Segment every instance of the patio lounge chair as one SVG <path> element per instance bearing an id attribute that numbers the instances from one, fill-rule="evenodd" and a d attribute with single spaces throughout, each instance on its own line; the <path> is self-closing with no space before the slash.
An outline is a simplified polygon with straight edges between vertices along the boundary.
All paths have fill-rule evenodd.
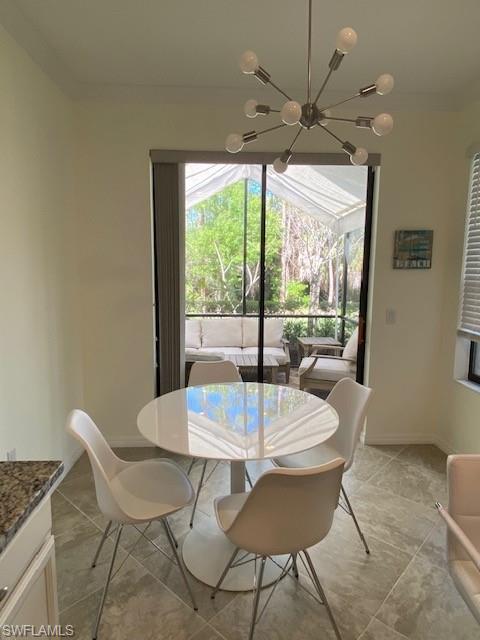
<path id="1" fill-rule="evenodd" d="M 356 367 L 358 344 L 358 327 L 353 333 L 344 347 L 332 346 L 329 348 L 334 352 L 342 351 L 342 355 L 321 355 L 314 352 L 308 357 L 302 359 L 299 369 L 299 388 L 302 390 L 310 388 L 330 391 L 340 379 L 347 377 L 355 379 L 356 375 Z M 325 345 L 321 346 L 322 351 L 329 347 Z"/>

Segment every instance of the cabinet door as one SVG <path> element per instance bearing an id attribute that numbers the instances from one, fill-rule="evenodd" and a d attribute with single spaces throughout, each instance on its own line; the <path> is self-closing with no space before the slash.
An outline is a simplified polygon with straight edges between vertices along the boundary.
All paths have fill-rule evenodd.
<path id="1" fill-rule="evenodd" d="M 58 609 L 56 580 L 55 557 L 54 539 L 51 535 L 25 572 L 17 586 L 7 602 L 0 616 L 0 624 L 17 625 L 54 625 L 58 623 Z"/>

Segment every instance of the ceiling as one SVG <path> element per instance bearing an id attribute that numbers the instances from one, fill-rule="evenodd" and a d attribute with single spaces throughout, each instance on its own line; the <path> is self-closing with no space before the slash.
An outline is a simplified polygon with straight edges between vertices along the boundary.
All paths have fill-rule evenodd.
<path id="1" fill-rule="evenodd" d="M 250 48 L 257 52 L 261 63 L 281 86 L 293 92 L 304 91 L 305 75 L 307 0 L 0 0 L 0 20 L 25 48 L 55 75 L 80 93 L 100 87 L 136 86 L 187 89 L 200 93 L 229 91 L 255 94 L 256 83 L 238 70 L 238 59 L 243 50 Z M 316 87 L 321 81 L 334 46 L 336 32 L 345 25 L 355 28 L 359 37 L 358 44 L 332 79 L 330 91 L 339 95 L 373 81 L 381 72 L 390 71 L 396 78 L 396 94 L 424 96 L 446 106 L 477 89 L 479 83 L 480 37 L 480 0 L 328 0 L 313 0 L 313 79 Z"/>

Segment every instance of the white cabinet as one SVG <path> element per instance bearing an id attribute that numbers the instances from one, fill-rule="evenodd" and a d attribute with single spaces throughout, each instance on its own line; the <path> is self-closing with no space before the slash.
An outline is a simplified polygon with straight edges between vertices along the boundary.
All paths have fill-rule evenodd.
<path id="1" fill-rule="evenodd" d="M 33 625 L 38 628 L 43 625 L 58 625 L 58 612 L 54 539 L 51 533 L 50 499 L 46 498 L 33 513 L 0 556 L 0 591 L 6 589 L 4 598 L 0 603 L 0 628 L 4 625 Z"/>

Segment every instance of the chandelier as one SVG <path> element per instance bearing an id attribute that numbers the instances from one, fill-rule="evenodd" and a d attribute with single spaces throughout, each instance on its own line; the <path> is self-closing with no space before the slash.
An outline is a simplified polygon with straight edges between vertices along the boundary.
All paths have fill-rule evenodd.
<path id="1" fill-rule="evenodd" d="M 312 33 L 312 0 L 308 0 L 307 90 L 306 101 L 303 105 L 294 100 L 273 81 L 270 75 L 259 63 L 257 55 L 252 51 L 245 51 L 240 58 L 240 69 L 244 74 L 253 75 L 264 85 L 269 85 L 287 100 L 279 110 L 265 104 L 260 104 L 253 98 L 246 102 L 244 108 L 245 115 L 250 118 L 276 113 L 280 113 L 281 123 L 259 131 L 252 130 L 243 134 L 233 133 L 227 136 L 225 147 L 228 152 L 235 153 L 241 151 L 244 145 L 257 140 L 259 136 L 287 126 L 299 127 L 290 145 L 274 162 L 273 166 L 276 172 L 285 173 L 292 158 L 294 146 L 304 131 L 309 131 L 319 125 L 321 129 L 340 143 L 343 151 L 348 154 L 353 165 L 364 165 L 368 158 L 367 150 L 341 138 L 328 128 L 329 124 L 336 121 L 352 123 L 358 128 L 371 129 L 375 135 L 382 136 L 390 133 L 393 127 L 393 117 L 387 113 L 382 113 L 376 116 L 359 116 L 355 118 L 336 117 L 332 112 L 333 108 L 346 103 L 356 98 L 364 98 L 374 94 L 386 95 L 393 89 L 394 81 L 393 76 L 387 73 L 380 75 L 374 83 L 362 87 L 352 96 L 330 105 L 320 106 L 320 99 L 332 74 L 339 68 L 346 54 L 350 52 L 357 43 L 357 34 L 351 27 L 342 28 L 337 35 L 336 47 L 329 63 L 326 75 L 316 95 L 312 97 L 311 37 Z"/>

